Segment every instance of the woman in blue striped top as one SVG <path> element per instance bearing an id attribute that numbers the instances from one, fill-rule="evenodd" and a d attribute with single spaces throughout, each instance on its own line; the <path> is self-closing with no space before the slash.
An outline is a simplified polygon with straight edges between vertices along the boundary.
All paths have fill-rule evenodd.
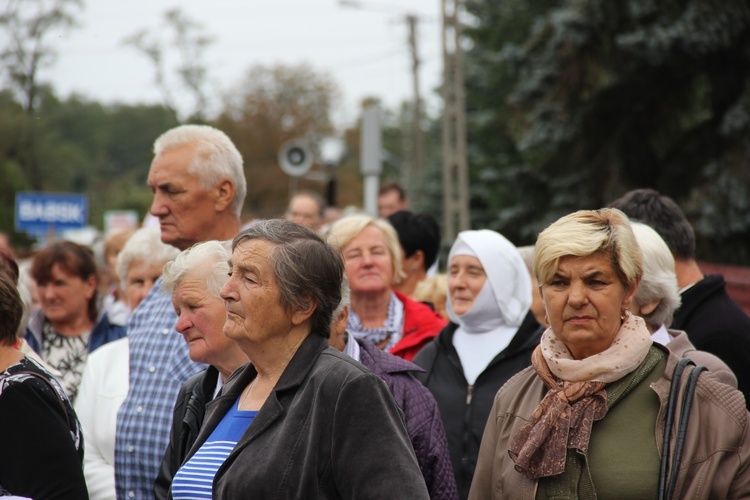
<path id="1" fill-rule="evenodd" d="M 240 346 L 251 362 L 236 371 L 225 383 L 220 394 L 207 406 L 204 423 L 186 461 L 175 476 L 170 494 L 174 499 L 201 498 L 229 499 L 240 498 L 383 498 L 428 499 L 428 493 L 401 416 L 385 383 L 358 363 L 327 345 L 332 315 L 339 302 L 343 266 L 340 255 L 312 231 L 287 220 L 258 221 L 233 240 L 230 277 L 221 292 L 228 315 L 223 332 Z"/>

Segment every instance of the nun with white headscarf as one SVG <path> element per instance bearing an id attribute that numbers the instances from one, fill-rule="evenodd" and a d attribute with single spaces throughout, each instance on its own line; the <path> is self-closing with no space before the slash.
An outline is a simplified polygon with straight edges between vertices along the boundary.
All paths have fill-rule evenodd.
<path id="1" fill-rule="evenodd" d="M 530 364 L 530 355 L 538 343 L 543 330 L 530 311 L 532 299 L 529 275 L 521 255 L 514 245 L 497 232 L 485 230 L 459 232 L 448 258 L 448 293 L 446 308 L 451 321 L 432 342 L 423 348 L 413 361 L 426 371 L 417 375 L 433 394 L 437 401 L 446 432 L 460 498 L 467 498 L 473 476 L 483 432 L 497 391 L 507 380 Z"/>

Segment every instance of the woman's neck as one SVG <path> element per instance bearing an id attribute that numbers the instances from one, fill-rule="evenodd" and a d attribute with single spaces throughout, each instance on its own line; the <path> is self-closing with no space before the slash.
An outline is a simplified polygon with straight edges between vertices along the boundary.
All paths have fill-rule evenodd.
<path id="1" fill-rule="evenodd" d="M 308 335 L 313 335 L 310 330 L 309 324 L 305 324 L 306 328 L 302 327 L 293 328 L 289 334 L 273 338 L 264 342 L 251 345 L 243 345 L 242 350 L 246 353 L 258 373 L 255 379 L 244 389 L 240 398 L 239 410 L 259 410 L 266 400 L 302 343 Z"/>
<path id="2" fill-rule="evenodd" d="M 69 321 L 61 322 L 50 322 L 53 329 L 60 335 L 66 337 L 77 337 L 89 333 L 95 324 L 89 319 L 88 315 L 83 316 Z"/>
<path id="3" fill-rule="evenodd" d="M 243 352 L 247 355 L 258 373 L 258 378 L 276 383 L 299 348 L 308 335 L 312 335 L 309 323 L 303 327 L 295 327 L 287 334 L 273 337 L 262 342 L 242 347 Z"/>
<path id="4" fill-rule="evenodd" d="M 249 361 L 246 355 L 237 347 L 236 347 L 228 354 L 226 358 L 219 361 L 213 366 L 219 371 L 222 381 L 224 382 L 240 367 Z"/>
<path id="5" fill-rule="evenodd" d="M 351 309 L 358 315 L 363 326 L 367 328 L 376 328 L 384 326 L 386 320 L 388 316 L 388 309 L 391 298 L 391 290 L 387 288 L 384 292 L 376 294 L 370 293 L 351 293 Z"/>
<path id="6" fill-rule="evenodd" d="M 421 268 L 404 277 L 400 284 L 396 285 L 394 288 L 399 291 L 403 294 L 410 297 L 414 292 L 418 284 L 426 278 L 426 272 Z"/>
<path id="7" fill-rule="evenodd" d="M 4 371 L 9 367 L 21 361 L 25 356 L 19 351 L 15 347 L 6 345 L 0 345 L 0 372 Z"/>

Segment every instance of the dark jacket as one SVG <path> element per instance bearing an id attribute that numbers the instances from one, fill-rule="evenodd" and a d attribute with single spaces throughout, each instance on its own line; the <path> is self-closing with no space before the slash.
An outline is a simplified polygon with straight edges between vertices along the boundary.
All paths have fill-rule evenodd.
<path id="1" fill-rule="evenodd" d="M 37 362 L 28 357 L 0 372 L 0 498 L 5 498 L 6 491 L 19 497 L 43 500 L 81 500 L 89 498 L 83 471 L 83 460 L 84 448 L 81 427 L 74 410 L 58 381 Z"/>
<path id="2" fill-rule="evenodd" d="M 357 340 L 360 347 L 360 362 L 386 382 L 399 408 L 403 411 L 407 430 L 429 492 L 432 499 L 457 499 L 458 495 L 445 433 L 436 401 L 428 389 L 411 374 L 425 371 L 416 365 L 381 350 L 369 342 Z"/>
<path id="3" fill-rule="evenodd" d="M 112 341 L 117 340 L 126 336 L 126 327 L 110 323 L 107 313 L 102 313 L 93 328 L 89 337 L 88 352 L 90 353 L 99 347 Z M 41 354 L 42 332 L 45 319 L 44 315 L 40 309 L 31 318 L 24 337 L 31 347 L 37 354 Z"/>
<path id="4" fill-rule="evenodd" d="M 750 339 L 750 319 L 726 292 L 724 278 L 720 275 L 706 275 L 704 279 L 694 285 L 681 294 L 682 304 L 675 314 L 670 328 L 685 331 L 696 348 L 714 354 L 727 364 L 737 378 L 738 388 L 745 396 L 746 403 L 750 403 Z"/>
<path id="5" fill-rule="evenodd" d="M 427 499 L 428 493 L 399 410 L 384 382 L 351 358 L 328 346 L 325 338 L 313 332 L 304 340 L 255 418 L 218 471 L 213 482 L 213 499 L 259 498 L 264 499 L 319 498 L 384 498 Z M 200 448 L 257 373 L 252 364 L 245 364 L 228 379 L 220 395 L 207 405 L 204 424 L 186 460 Z"/>
<path id="6" fill-rule="evenodd" d="M 198 373 L 189 378 L 179 391 L 174 409 L 170 441 L 164 455 L 154 487 L 155 498 L 159 500 L 167 499 L 169 490 L 173 477 L 183 462 L 198 435 L 204 419 L 206 404 L 211 401 L 218 381 L 219 373 L 215 367 L 209 365 L 205 370 Z"/>
<path id="7" fill-rule="evenodd" d="M 479 375 L 474 385 L 470 386 L 465 377 L 461 363 L 452 341 L 458 325 L 451 323 L 429 344 L 417 355 L 414 362 L 425 369 L 425 373 L 416 375 L 433 394 L 438 404 L 446 433 L 460 498 L 467 498 L 474 472 L 483 432 L 496 394 L 502 385 L 514 375 L 531 364 L 531 353 L 538 343 L 543 329 L 536 321 L 532 314 L 528 313 L 519 329 L 508 346 L 492 360 L 485 370 Z"/>

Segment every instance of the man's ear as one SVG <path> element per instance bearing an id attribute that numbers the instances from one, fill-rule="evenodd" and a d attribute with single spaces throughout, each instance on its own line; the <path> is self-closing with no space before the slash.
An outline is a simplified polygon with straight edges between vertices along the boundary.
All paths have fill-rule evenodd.
<path id="1" fill-rule="evenodd" d="M 413 257 L 418 268 L 424 268 L 425 259 L 424 252 L 421 250 L 416 250 L 413 256 Z"/>
<path id="2" fill-rule="evenodd" d="M 234 184 L 230 179 L 224 179 L 214 188 L 215 196 L 215 208 L 217 212 L 222 212 L 229 207 L 234 199 L 236 191 Z"/>

